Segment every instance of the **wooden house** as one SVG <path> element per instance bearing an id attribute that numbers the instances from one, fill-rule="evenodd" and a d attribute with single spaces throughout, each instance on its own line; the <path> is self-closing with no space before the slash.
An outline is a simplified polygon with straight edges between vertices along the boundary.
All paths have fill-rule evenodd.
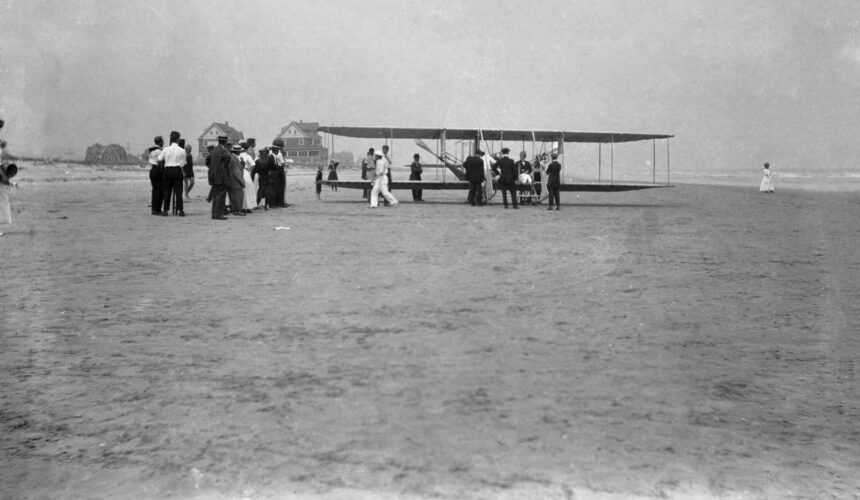
<path id="1" fill-rule="evenodd" d="M 97 143 L 87 148 L 85 156 L 85 163 L 92 164 L 106 164 L 115 165 L 128 163 L 129 160 L 125 148 L 117 144 L 110 144 L 106 146 Z"/>
<path id="2" fill-rule="evenodd" d="M 301 166 L 314 167 L 327 162 L 328 149 L 324 147 L 322 138 L 317 131 L 320 123 L 312 122 L 294 121 L 283 127 L 275 139 L 282 139 L 285 145 L 283 154 L 286 159 L 292 159 L 295 166 Z"/>
<path id="3" fill-rule="evenodd" d="M 223 135 L 228 137 L 228 142 L 232 144 L 236 144 L 240 141 L 244 140 L 244 136 L 242 132 L 237 130 L 229 125 L 229 122 L 225 121 L 224 123 L 214 122 L 204 130 L 203 134 L 198 139 L 198 157 L 202 159 L 208 156 L 207 146 L 211 145 L 216 146 L 218 143 L 218 136 Z"/>

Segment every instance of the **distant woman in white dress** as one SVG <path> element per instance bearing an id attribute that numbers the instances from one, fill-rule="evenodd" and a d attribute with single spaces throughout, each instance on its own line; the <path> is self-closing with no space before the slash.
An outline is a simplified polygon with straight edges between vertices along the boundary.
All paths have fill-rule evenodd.
<path id="1" fill-rule="evenodd" d="M 17 166 L 14 164 L 2 164 L 2 158 L 7 144 L 5 140 L 0 139 L 0 225 L 12 224 L 10 199 L 12 190 L 15 185 L 10 179 L 17 174 Z M 0 119 L 0 129 L 2 129 L 5 123 L 4 120 Z M 4 234 L 0 231 L 0 235 Z"/>
<path id="2" fill-rule="evenodd" d="M 772 173 L 769 168 L 769 163 L 764 163 L 763 178 L 760 187 L 760 192 L 770 193 L 774 193 L 774 186 L 772 180 Z"/>
<path id="3" fill-rule="evenodd" d="M 12 224 L 10 198 L 15 185 L 11 180 L 17 172 L 17 166 L 14 164 L 0 164 L 0 225 L 8 224 Z M 2 148 L 0 148 L 0 155 L 2 155 Z"/>

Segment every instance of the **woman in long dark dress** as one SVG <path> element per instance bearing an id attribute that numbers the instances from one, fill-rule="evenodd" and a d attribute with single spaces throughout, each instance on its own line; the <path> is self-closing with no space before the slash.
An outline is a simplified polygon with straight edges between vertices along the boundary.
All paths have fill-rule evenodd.
<path id="1" fill-rule="evenodd" d="M 331 161 L 328 168 L 329 171 L 327 180 L 332 181 L 337 181 L 338 177 L 336 169 L 339 164 L 339 162 L 332 160 Z M 332 191 L 337 191 L 337 186 L 331 186 Z"/>

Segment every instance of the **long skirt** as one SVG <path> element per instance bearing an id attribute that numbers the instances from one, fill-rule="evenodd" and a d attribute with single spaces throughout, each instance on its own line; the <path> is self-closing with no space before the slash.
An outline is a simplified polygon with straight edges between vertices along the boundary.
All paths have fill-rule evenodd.
<path id="1" fill-rule="evenodd" d="M 11 212 L 10 199 L 13 188 L 10 185 L 0 184 L 0 224 L 12 224 Z"/>
<path id="2" fill-rule="evenodd" d="M 251 177 L 250 171 L 244 169 L 243 174 L 243 178 L 245 186 L 244 193 L 244 209 L 249 210 L 254 208 L 257 206 L 256 199 L 256 189 L 254 189 L 254 181 Z"/>

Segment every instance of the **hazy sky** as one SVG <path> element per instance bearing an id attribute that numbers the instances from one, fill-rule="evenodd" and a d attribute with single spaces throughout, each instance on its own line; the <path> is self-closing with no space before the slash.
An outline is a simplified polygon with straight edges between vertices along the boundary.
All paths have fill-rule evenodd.
<path id="1" fill-rule="evenodd" d="M 195 140 L 212 121 L 225 121 L 267 144 L 286 123 L 299 119 L 337 125 L 520 128 L 669 133 L 673 135 L 672 166 L 681 170 L 758 168 L 767 159 L 778 169 L 859 168 L 860 154 L 857 127 L 860 111 L 860 1 L 809 2 L 779 0 L 561 1 L 191 1 L 1 0 L 0 13 L 0 114 L 8 123 L 1 133 L 12 153 L 61 153 L 72 148 L 79 156 L 93 142 L 131 144 L 134 153 L 148 145 L 152 137 L 175 129 Z"/>

